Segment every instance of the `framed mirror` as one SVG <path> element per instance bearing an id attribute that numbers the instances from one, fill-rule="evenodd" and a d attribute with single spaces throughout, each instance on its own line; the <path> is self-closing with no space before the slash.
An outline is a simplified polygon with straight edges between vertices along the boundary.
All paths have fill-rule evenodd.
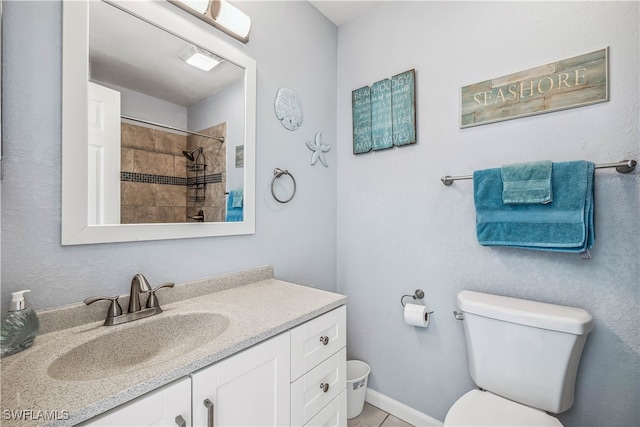
<path id="1" fill-rule="evenodd" d="M 255 233 L 255 160 L 256 62 L 217 36 L 214 29 L 208 29 L 168 2 L 104 1 L 64 2 L 63 9 L 63 54 L 62 245 L 251 234 Z M 207 63 L 199 68 L 192 65 L 199 60 Z"/>
<path id="2" fill-rule="evenodd" d="M 2 91 L 0 90 L 0 180 L 2 180 L 4 176 L 4 164 L 3 166 L 4 158 L 4 149 L 2 129 L 2 108 L 3 104 L 2 99 Z M 0 0 L 0 89 L 2 84 L 2 21 L 2 16 L 3 0 Z"/>

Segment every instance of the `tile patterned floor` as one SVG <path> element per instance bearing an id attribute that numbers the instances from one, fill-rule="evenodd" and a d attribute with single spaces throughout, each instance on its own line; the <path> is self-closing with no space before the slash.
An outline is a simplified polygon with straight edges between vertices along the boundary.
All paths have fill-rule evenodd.
<path id="1" fill-rule="evenodd" d="M 380 409 L 365 402 L 362 413 L 358 416 L 352 419 L 348 420 L 348 427 L 413 427 L 413 426 L 385 412 Z"/>

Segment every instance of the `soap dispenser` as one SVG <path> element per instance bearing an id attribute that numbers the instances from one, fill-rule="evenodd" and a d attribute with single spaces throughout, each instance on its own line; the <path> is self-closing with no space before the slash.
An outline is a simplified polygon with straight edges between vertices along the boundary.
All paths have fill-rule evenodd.
<path id="1" fill-rule="evenodd" d="M 23 290 L 12 293 L 12 300 L 11 300 L 8 313 L 2 317 L 0 328 L 0 357 L 5 357 L 29 348 L 33 343 L 39 330 L 39 320 L 34 310 L 27 306 L 24 295 L 31 290 Z"/>

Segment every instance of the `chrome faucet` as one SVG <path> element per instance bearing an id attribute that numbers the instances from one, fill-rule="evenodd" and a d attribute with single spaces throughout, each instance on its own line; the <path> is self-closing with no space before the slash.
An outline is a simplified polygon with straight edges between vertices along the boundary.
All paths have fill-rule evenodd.
<path id="1" fill-rule="evenodd" d="M 140 297 L 141 292 L 148 293 L 152 291 L 152 289 L 146 278 L 142 274 L 138 273 L 133 278 L 131 283 L 129 301 L 128 312 L 131 313 L 137 312 L 141 310 Z"/>
<path id="2" fill-rule="evenodd" d="M 101 300 L 110 300 L 111 302 L 104 325 L 107 326 L 119 324 L 139 319 L 161 313 L 163 311 L 155 294 L 159 289 L 167 287 L 173 288 L 175 283 L 164 283 L 152 289 L 148 281 L 142 274 L 138 273 L 132 278 L 129 301 L 128 313 L 123 314 L 122 309 L 118 301 L 119 296 L 111 297 L 107 297 L 99 296 L 86 299 L 84 303 L 88 305 Z M 149 293 L 145 309 L 141 309 L 140 296 L 141 293 Z"/>

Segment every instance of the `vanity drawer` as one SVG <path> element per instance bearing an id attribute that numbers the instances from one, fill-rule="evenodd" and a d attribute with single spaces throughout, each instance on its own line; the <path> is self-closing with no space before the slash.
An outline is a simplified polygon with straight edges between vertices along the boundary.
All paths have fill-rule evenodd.
<path id="1" fill-rule="evenodd" d="M 347 426 L 347 391 L 344 390 L 305 425 L 305 427 L 340 427 Z"/>
<path id="2" fill-rule="evenodd" d="M 302 377 L 291 384 L 291 426 L 301 426 L 308 422 L 342 392 L 346 389 L 346 348 L 342 348 L 339 352 L 335 354 L 314 368 Z"/>
<path id="3" fill-rule="evenodd" d="M 306 372 L 313 368 L 327 358 L 346 346 L 346 307 L 342 306 L 334 310 L 307 322 L 291 330 L 291 380 L 294 381 L 299 378 Z"/>

